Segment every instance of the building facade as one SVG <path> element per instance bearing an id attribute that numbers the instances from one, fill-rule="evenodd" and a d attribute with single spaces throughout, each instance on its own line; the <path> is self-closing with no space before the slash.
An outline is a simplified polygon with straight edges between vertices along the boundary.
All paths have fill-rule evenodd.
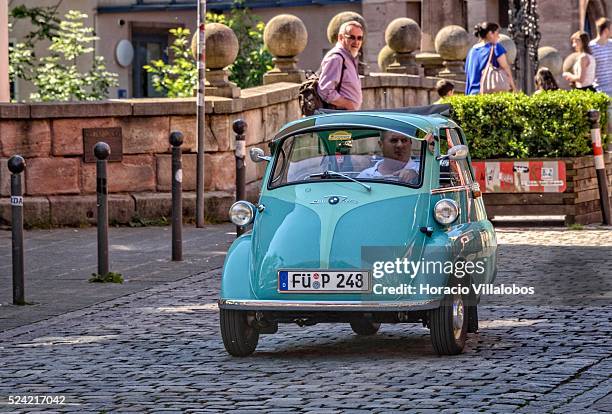
<path id="1" fill-rule="evenodd" d="M 485 20 L 499 22 L 504 30 L 508 25 L 508 8 L 512 0 L 279 0 L 246 0 L 244 4 L 265 22 L 282 13 L 294 14 L 303 20 L 308 30 L 308 46 L 298 58 L 300 68 L 316 70 L 322 57 L 331 47 L 327 39 L 327 26 L 332 17 L 341 11 L 354 11 L 361 14 L 367 22 L 368 36 L 364 46 L 365 56 L 371 71 L 378 72 L 377 56 L 384 44 L 384 33 L 388 24 L 397 17 L 408 17 L 416 21 L 422 29 L 421 52 L 434 52 L 433 41 L 438 30 L 449 24 L 457 24 L 466 27 L 470 33 L 476 23 Z M 189 28 L 193 34 L 197 26 L 197 0 L 61 0 L 11 0 L 8 8 L 23 4 L 29 6 L 53 6 L 59 3 L 58 13 L 60 17 L 73 8 L 88 14 L 87 24 L 93 28 L 100 40 L 95 43 L 96 53 L 105 57 L 108 70 L 119 74 L 119 86 L 111 90 L 111 98 L 148 97 L 158 96 L 151 83 L 151 77 L 141 67 L 154 59 L 168 59 L 168 46 L 172 40 L 167 30 L 179 26 Z M 540 46 L 554 46 L 564 57 L 572 52 L 569 37 L 576 30 L 584 29 L 594 34 L 594 20 L 612 13 L 612 0 L 538 0 L 541 38 Z M 117 46 L 122 39 L 129 41 L 135 52 L 130 64 L 123 66 L 117 60 Z M 11 42 L 18 42 L 32 29 L 30 23 L 22 20 L 15 24 L 9 36 Z M 232 6 L 232 0 L 207 0 L 207 11 L 224 12 Z M 14 89 L 17 100 L 26 100 L 32 90 L 31 84 L 19 80 Z M 35 51 L 39 56 L 44 54 L 48 44 L 41 42 Z M 91 65 L 91 61 L 81 61 L 82 70 L 87 70 Z"/>

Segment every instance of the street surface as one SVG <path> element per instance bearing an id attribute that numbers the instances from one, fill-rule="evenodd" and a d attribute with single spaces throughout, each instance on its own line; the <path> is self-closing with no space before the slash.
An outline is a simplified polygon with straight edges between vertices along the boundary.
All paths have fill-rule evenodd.
<path id="1" fill-rule="evenodd" d="M 221 412 L 247 413 L 338 412 L 481 412 L 585 413 L 612 412 L 612 233 L 609 229 L 572 231 L 564 229 L 498 229 L 499 271 L 496 282 L 536 287 L 534 297 L 486 296 L 480 306 L 480 334 L 470 335 L 464 355 L 440 358 L 433 353 L 427 329 L 415 324 L 383 325 L 376 337 L 356 337 L 348 325 L 323 324 L 304 328 L 283 324 L 276 335 L 262 335 L 255 355 L 247 358 L 228 357 L 219 338 L 217 300 L 222 260 L 233 226 L 212 226 L 202 249 L 186 248 L 184 264 L 168 262 L 167 229 L 114 229 L 116 239 L 121 237 L 142 263 L 132 263 L 115 248 L 126 283 L 118 286 L 96 285 L 103 302 L 74 307 L 42 321 L 22 315 L 19 324 L 4 323 L 0 336 L 0 411 L 5 412 Z M 9 405 L 9 396 L 46 396 L 65 396 L 65 405 Z M 39 260 L 38 271 L 52 280 L 55 257 L 65 260 L 60 249 L 52 256 L 44 249 L 30 252 L 31 260 Z M 87 230 L 76 248 L 90 238 L 94 243 L 88 267 L 81 251 L 73 252 L 74 261 L 82 266 L 81 279 L 95 270 L 95 233 Z M 1 277 L 3 290 L 11 275 L 5 259 L 10 259 L 10 232 L 0 232 Z M 48 305 L 40 304 L 22 308 L 1 306 L 0 315 L 27 313 Z M 186 230 L 186 239 L 199 244 L 202 230 Z M 92 287 L 75 282 L 74 296 Z M 26 238 L 51 237 L 42 232 L 28 232 Z M 30 295 L 39 301 L 50 300 L 34 290 Z M 149 272 L 157 282 L 146 282 Z M 2 304 L 11 299 L 3 293 Z M 155 267 L 148 262 L 156 256 Z"/>

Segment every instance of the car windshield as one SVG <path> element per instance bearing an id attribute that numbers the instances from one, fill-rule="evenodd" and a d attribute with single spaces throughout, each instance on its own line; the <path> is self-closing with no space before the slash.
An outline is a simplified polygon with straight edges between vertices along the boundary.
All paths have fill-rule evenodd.
<path id="1" fill-rule="evenodd" d="M 408 135 L 392 131 L 368 129 L 332 129 L 300 133 L 284 139 L 276 154 L 269 188 L 309 181 L 355 179 L 361 181 L 386 182 L 414 187 L 421 186 L 425 146 L 422 141 Z"/>

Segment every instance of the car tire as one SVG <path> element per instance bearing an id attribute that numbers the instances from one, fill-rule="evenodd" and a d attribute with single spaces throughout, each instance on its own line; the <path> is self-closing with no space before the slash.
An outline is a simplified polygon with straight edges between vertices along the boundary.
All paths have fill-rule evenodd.
<path id="1" fill-rule="evenodd" d="M 468 318 L 466 300 L 465 296 L 461 294 L 450 294 L 445 296 L 440 307 L 436 309 L 429 311 L 429 321 L 431 341 L 435 352 L 439 355 L 455 355 L 459 354 L 463 351 L 466 340 L 468 328 Z"/>
<path id="2" fill-rule="evenodd" d="M 365 319 L 355 320 L 350 322 L 350 325 L 354 333 L 361 336 L 366 336 L 375 335 L 378 331 L 381 324 L 378 322 L 373 322 L 369 320 Z"/>
<path id="3" fill-rule="evenodd" d="M 248 317 L 247 311 L 234 310 L 230 309 L 220 309 L 220 328 L 223 341 L 225 348 L 230 355 L 241 357 L 251 355 L 255 350 L 257 346 L 259 337 L 259 332 L 253 326 L 249 325 L 247 317 Z"/>

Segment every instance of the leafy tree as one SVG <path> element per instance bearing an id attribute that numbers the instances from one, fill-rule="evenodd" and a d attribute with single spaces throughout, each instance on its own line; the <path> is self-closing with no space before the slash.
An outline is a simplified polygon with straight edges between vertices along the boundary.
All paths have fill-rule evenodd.
<path id="1" fill-rule="evenodd" d="M 152 79 L 154 88 L 158 91 L 165 91 L 168 97 L 189 97 L 194 96 L 194 92 L 197 88 L 198 78 L 197 67 L 189 46 L 190 38 L 190 29 L 180 27 L 168 30 L 174 37 L 174 41 L 170 48 L 172 52 L 172 64 L 168 64 L 162 60 L 155 60 L 144 66 L 144 69 L 153 74 Z"/>
<path id="2" fill-rule="evenodd" d="M 35 65 L 34 60 L 36 56 L 34 51 L 36 43 L 41 40 L 46 40 L 50 41 L 59 29 L 59 25 L 60 21 L 57 17 L 57 10 L 62 1 L 59 1 L 55 6 L 41 7 L 28 7 L 25 5 L 19 5 L 11 9 L 10 14 L 11 21 L 9 24 L 9 31 L 15 22 L 22 19 L 29 19 L 34 30 L 24 37 L 23 41 L 9 47 L 9 76 L 11 81 L 16 81 L 18 78 L 26 80 L 31 80 L 33 69 Z"/>
<path id="3" fill-rule="evenodd" d="M 71 10 L 66 15 L 65 20 L 61 22 L 56 34 L 52 37 L 49 49 L 50 55 L 40 59 L 33 72 L 32 81 L 37 88 L 37 92 L 30 95 L 31 99 L 41 101 L 99 100 L 107 97 L 110 87 L 118 85 L 117 75 L 106 70 L 103 56 L 94 56 L 92 70 L 85 73 L 79 72 L 77 65 L 80 57 L 95 52 L 92 43 L 99 38 L 93 35 L 93 28 L 85 27 L 83 21 L 88 16 L 80 12 Z"/>
<path id="4" fill-rule="evenodd" d="M 263 33 L 265 26 L 264 22 L 257 16 L 253 15 L 244 5 L 243 1 L 236 1 L 230 11 L 228 16 L 220 14 L 207 13 L 206 20 L 209 22 L 213 22 L 225 24 L 233 30 L 237 37 L 240 46 L 238 55 L 234 63 L 229 66 L 230 75 L 229 79 L 240 87 L 245 88 L 261 85 L 263 82 L 263 75 L 273 68 L 271 53 L 265 49 L 263 42 Z"/>

